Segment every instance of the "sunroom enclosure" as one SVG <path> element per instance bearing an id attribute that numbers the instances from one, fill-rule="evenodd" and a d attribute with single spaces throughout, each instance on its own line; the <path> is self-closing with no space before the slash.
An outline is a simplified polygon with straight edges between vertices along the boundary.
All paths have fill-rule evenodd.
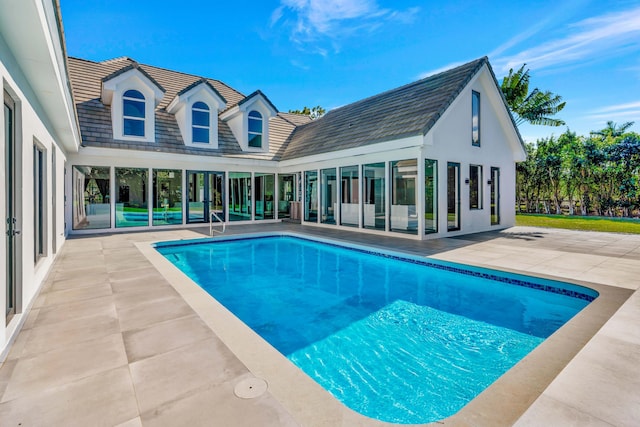
<path id="1" fill-rule="evenodd" d="M 73 165 L 72 194 L 72 227 L 74 231 L 89 231 L 165 227 L 223 221 L 233 223 L 275 221 L 291 217 L 291 208 L 302 205 L 302 223 L 396 234 L 421 239 L 428 235 L 463 231 L 462 218 L 469 209 L 478 213 L 488 226 L 500 225 L 500 169 L 489 164 L 460 167 L 462 163 L 426 158 L 401 158 L 396 160 L 367 162 L 365 156 L 362 163 L 323 167 L 295 172 L 286 170 L 282 173 L 270 172 L 233 171 Z M 481 174 L 486 170 L 491 172 L 486 177 Z"/>
<path id="2" fill-rule="evenodd" d="M 290 217 L 291 202 L 299 201 L 297 190 L 297 174 L 283 174 L 256 172 L 232 172 L 178 169 L 96 166 L 74 165 L 71 189 L 73 195 L 72 226 L 73 231 L 90 230 L 94 231 L 124 228 L 139 228 L 206 223 L 210 221 L 239 222 L 283 219 Z"/>
<path id="3" fill-rule="evenodd" d="M 490 209 L 486 209 L 486 225 L 499 225 L 499 168 L 486 166 L 491 172 L 491 179 L 483 182 L 481 174 L 461 179 L 460 163 L 426 158 L 403 158 L 391 161 L 354 164 L 335 167 L 323 167 L 304 171 L 303 191 L 304 223 L 365 229 L 372 232 L 388 232 L 411 236 L 421 239 L 430 234 L 456 232 L 462 229 L 461 214 L 466 209 L 482 211 L 483 187 L 486 183 Z M 469 171 L 482 170 L 480 166 L 472 165 Z M 476 190 L 469 189 L 470 182 L 475 185 Z M 463 204 L 469 199 L 469 207 Z"/>

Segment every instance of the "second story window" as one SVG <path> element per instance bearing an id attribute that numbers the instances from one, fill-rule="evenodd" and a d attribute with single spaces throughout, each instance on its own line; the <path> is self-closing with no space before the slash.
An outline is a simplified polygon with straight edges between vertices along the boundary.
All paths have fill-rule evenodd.
<path id="1" fill-rule="evenodd" d="M 123 135 L 128 136 L 134 136 L 145 137 L 145 99 L 143 94 L 136 90 L 127 90 L 123 95 L 123 118 L 124 122 L 123 131 Z"/>
<path id="2" fill-rule="evenodd" d="M 248 113 L 248 146 L 253 147 L 262 148 L 263 122 L 262 116 L 259 112 L 254 110 Z"/>
<path id="3" fill-rule="evenodd" d="M 480 147 L 480 93 L 472 90 L 472 145 Z"/>
<path id="4" fill-rule="evenodd" d="M 210 110 L 207 104 L 203 102 L 195 102 L 192 107 L 192 141 L 199 143 L 210 143 Z"/>

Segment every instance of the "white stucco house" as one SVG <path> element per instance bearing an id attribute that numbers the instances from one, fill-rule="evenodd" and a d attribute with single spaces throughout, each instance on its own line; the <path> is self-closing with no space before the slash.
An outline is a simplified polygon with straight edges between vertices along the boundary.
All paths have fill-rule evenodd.
<path id="1" fill-rule="evenodd" d="M 132 59 L 124 57 L 98 62 L 69 58 L 69 70 L 82 136 L 82 147 L 68 159 L 72 177 L 65 188 L 72 202 L 66 217 L 70 233 L 81 233 L 198 225 L 212 220 L 233 223 L 272 221 L 298 216 L 306 224 L 423 239 L 490 230 L 514 225 L 515 163 L 524 159 L 525 151 L 487 58 L 482 58 L 453 69 L 331 111 L 314 122 L 303 116 L 280 112 L 260 90 L 246 96 L 220 81 L 137 63 Z"/>
<path id="2" fill-rule="evenodd" d="M 0 264 L 5 285 L 0 297 L 6 310 L 0 341 L 0 352 L 7 347 L 67 235 L 198 226 L 214 221 L 237 224 L 300 220 L 303 224 L 418 239 L 460 235 L 509 227 L 515 222 L 515 163 L 526 159 L 523 144 L 486 57 L 339 108 L 314 121 L 304 116 L 280 112 L 261 90 L 246 95 L 220 81 L 143 64 L 127 57 L 95 62 L 66 56 L 57 0 L 0 0 L 0 72 L 4 103 L 0 143 L 5 169 L 0 177 L 5 245 L 1 245 Z"/>
<path id="3" fill-rule="evenodd" d="M 0 135 L 0 154 L 2 166 L 0 170 L 0 211 L 4 214 L 1 227 L 4 242 L 0 246 L 0 302 L 5 312 L 0 323 L 0 361 L 4 359 L 6 349 L 24 321 L 23 315 L 31 304 L 67 235 L 65 224 L 65 201 L 64 197 L 65 165 L 70 154 L 77 152 L 80 145 L 80 134 L 68 78 L 65 47 L 57 2 L 33 0 L 16 1 L 0 0 L 0 87 L 3 97 L 3 107 L 0 117 L 3 129 Z"/>

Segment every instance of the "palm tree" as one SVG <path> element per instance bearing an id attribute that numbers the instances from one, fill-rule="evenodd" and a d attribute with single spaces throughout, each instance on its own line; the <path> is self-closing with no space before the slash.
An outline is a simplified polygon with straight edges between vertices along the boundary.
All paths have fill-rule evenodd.
<path id="1" fill-rule="evenodd" d="M 525 70 L 526 64 L 524 64 L 515 72 L 511 68 L 508 75 L 503 79 L 501 88 L 507 103 L 513 114 L 517 125 L 526 122 L 537 125 L 560 126 L 566 123 L 562 120 L 549 117 L 556 114 L 565 107 L 566 102 L 562 102 L 562 97 L 554 94 L 549 91 L 542 91 L 536 88 L 529 92 L 529 84 L 530 80 L 529 69 Z"/>
<path id="2" fill-rule="evenodd" d="M 593 131 L 590 133 L 594 136 L 598 136 L 605 140 L 608 138 L 616 138 L 623 135 L 629 127 L 630 128 L 635 123 L 631 121 L 623 123 L 624 124 L 618 125 L 612 121 L 608 121 L 607 125 L 604 129 L 597 131 Z"/>

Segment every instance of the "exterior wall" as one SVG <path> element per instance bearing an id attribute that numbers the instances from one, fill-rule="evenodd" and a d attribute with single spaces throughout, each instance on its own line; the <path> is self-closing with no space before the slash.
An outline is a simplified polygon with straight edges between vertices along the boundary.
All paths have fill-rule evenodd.
<path id="1" fill-rule="evenodd" d="M 16 313 L 7 324 L 5 315 L 0 316 L 0 361 L 5 356 L 4 351 L 25 319 L 23 314 L 33 302 L 35 296 L 49 271 L 56 254 L 65 241 L 64 214 L 64 167 L 66 156 L 61 143 L 54 135 L 51 124 L 30 84 L 4 40 L 0 37 L 0 85 L 2 90 L 6 90 L 16 103 L 16 137 L 18 152 L 16 181 L 18 201 L 17 207 L 18 217 L 17 229 L 22 233 L 17 236 L 17 244 L 19 264 L 18 275 L 21 285 L 17 291 Z M 45 196 L 45 256 L 34 262 L 34 183 L 33 150 L 34 143 L 39 144 L 45 151 Z M 6 236 L 7 226 L 5 219 L 6 205 L 4 194 L 8 177 L 5 170 L 5 139 L 3 131 L 0 135 L 0 161 L 2 165 L 2 172 L 0 176 L 0 185 L 2 196 L 0 200 L 0 211 L 3 215 L 0 227 L 2 236 Z M 2 242 L 0 249 L 0 306 L 6 307 L 6 243 Z M 0 124 L 5 122 L 4 112 L 0 110 Z M 53 166 L 53 153 L 55 153 L 55 170 Z"/>
<path id="2" fill-rule="evenodd" d="M 67 224 L 73 224 L 73 206 L 74 200 L 72 172 L 74 166 L 92 166 L 111 167 L 110 193 L 111 197 L 111 211 L 112 217 L 111 228 L 80 230 L 68 230 L 73 234 L 91 234 L 103 232 L 125 232 L 146 229 L 151 227 L 158 229 L 186 225 L 186 206 L 188 195 L 185 171 L 200 171 L 225 172 L 225 207 L 228 207 L 228 172 L 277 173 L 277 163 L 272 161 L 222 158 L 204 156 L 182 155 L 171 153 L 154 152 L 129 150 L 103 149 L 92 147 L 82 147 L 78 153 L 70 155 L 67 167 L 68 171 L 65 190 L 69 201 L 65 219 Z M 114 167 L 139 168 L 148 168 L 150 179 L 152 169 L 177 169 L 182 171 L 182 209 L 183 219 L 181 225 L 163 225 L 138 227 L 116 228 L 114 219 L 115 195 L 118 190 L 115 186 L 114 173 Z M 147 190 L 150 211 L 152 203 L 152 191 L 151 178 Z M 203 226 L 202 222 L 192 226 Z M 251 200 L 255 200 L 252 193 Z M 271 220 L 259 220 L 262 222 Z"/>
<path id="3" fill-rule="evenodd" d="M 147 168 L 150 176 L 153 169 L 182 169 L 182 225 L 186 224 L 187 185 L 185 170 L 226 172 L 224 209 L 229 206 L 229 172 L 297 174 L 303 180 L 305 171 L 317 171 L 319 176 L 322 169 L 335 168 L 338 175 L 341 167 L 358 166 L 361 187 L 363 183 L 362 164 L 385 162 L 386 229 L 366 229 L 361 218 L 357 227 L 345 226 L 345 229 L 382 234 L 391 233 L 405 238 L 426 239 L 471 233 L 509 227 L 515 223 L 515 163 L 522 155 L 522 149 L 490 72 L 485 68 L 472 79 L 427 135 L 410 137 L 352 149 L 279 162 L 222 157 L 201 157 L 175 154 L 93 148 L 82 148 L 79 153 L 71 156 L 69 168 L 74 165 Z M 394 209 L 391 205 L 391 187 L 395 185 L 391 178 L 391 161 L 417 160 L 416 195 L 415 204 L 407 209 L 415 209 L 411 220 L 417 232 L 392 231 L 390 227 Z M 436 233 L 425 234 L 424 165 L 425 158 L 438 161 L 437 207 L 438 229 Z M 460 164 L 460 230 L 449 231 L 447 227 L 447 162 L 454 162 Z M 470 165 L 482 166 L 482 175 L 480 180 L 482 208 L 470 209 L 468 182 Z M 499 223 L 491 225 L 490 173 L 493 166 L 500 169 Z M 481 106 L 480 117 L 480 147 L 473 146 L 471 140 L 471 91 L 480 93 Z M 298 198 L 301 202 L 302 223 L 324 227 L 340 227 L 340 209 L 334 209 L 335 224 L 323 224 L 321 219 L 312 222 L 303 220 L 306 192 L 303 184 L 299 184 Z M 359 189 L 358 218 L 363 217 L 363 189 Z M 115 231 L 114 206 L 113 201 L 111 205 L 112 217 L 111 228 L 102 231 Z M 68 178 L 66 192 L 73 198 L 72 180 Z M 116 196 L 113 168 L 110 195 Z M 148 193 L 149 206 L 152 202 L 151 179 L 149 178 Z M 340 203 L 340 179 L 335 183 L 338 188 L 336 204 Z M 102 230 L 74 230 L 73 233 L 94 233 Z M 67 223 L 72 224 L 70 208 L 67 213 Z M 116 231 L 136 230 L 127 228 Z M 254 201 L 253 188 L 250 197 Z M 174 225 L 153 227 L 170 227 Z"/>
<path id="4" fill-rule="evenodd" d="M 495 108 L 501 106 L 502 101 L 488 72 L 484 71 L 475 77 L 444 114 L 425 138 L 423 158 L 438 160 L 438 204 L 439 210 L 438 233 L 432 236 L 439 237 L 457 235 L 510 227 L 515 224 L 515 164 L 519 147 L 513 136 L 507 134 L 499 118 L 501 112 Z M 447 162 L 460 163 L 460 203 L 461 225 L 460 230 L 448 232 L 446 212 L 447 206 Z M 483 166 L 482 185 L 483 208 L 475 210 L 469 209 L 469 185 L 464 183 L 469 176 L 469 168 L 470 164 Z M 500 167 L 500 225 L 490 225 L 490 188 L 488 182 L 491 167 Z M 481 110 L 480 147 L 472 146 L 471 129 L 471 95 L 473 89 L 481 94 Z"/>

